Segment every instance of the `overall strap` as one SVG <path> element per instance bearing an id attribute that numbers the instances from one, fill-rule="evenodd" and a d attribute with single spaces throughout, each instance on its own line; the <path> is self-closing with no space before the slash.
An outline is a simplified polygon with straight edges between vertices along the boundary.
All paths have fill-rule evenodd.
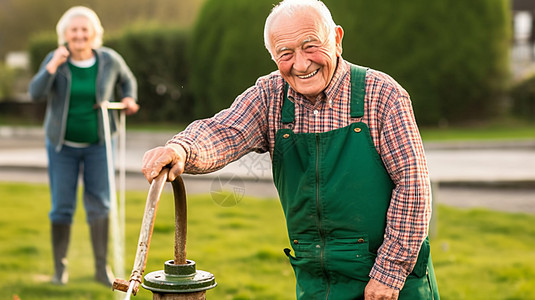
<path id="1" fill-rule="evenodd" d="M 283 94 L 284 98 L 283 103 L 281 118 L 281 122 L 284 124 L 289 124 L 294 123 L 295 117 L 295 104 L 289 100 L 287 95 L 288 93 L 288 89 L 289 85 L 285 80 L 284 82 L 284 87 Z"/>
<path id="2" fill-rule="evenodd" d="M 363 117 L 364 113 L 364 101 L 366 90 L 366 83 L 365 81 L 367 68 L 351 64 L 351 118 L 358 118 Z"/>

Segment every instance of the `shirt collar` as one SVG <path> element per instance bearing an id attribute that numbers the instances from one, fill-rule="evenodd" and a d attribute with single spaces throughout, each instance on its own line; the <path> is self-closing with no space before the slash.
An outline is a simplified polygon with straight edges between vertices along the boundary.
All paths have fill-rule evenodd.
<path id="1" fill-rule="evenodd" d="M 350 74 L 350 64 L 346 61 L 340 57 L 336 70 L 331 81 L 324 91 L 324 96 L 325 94 L 324 100 L 326 99 L 333 100 L 337 99 L 339 95 L 342 90 L 342 88 L 346 82 L 346 80 Z"/>

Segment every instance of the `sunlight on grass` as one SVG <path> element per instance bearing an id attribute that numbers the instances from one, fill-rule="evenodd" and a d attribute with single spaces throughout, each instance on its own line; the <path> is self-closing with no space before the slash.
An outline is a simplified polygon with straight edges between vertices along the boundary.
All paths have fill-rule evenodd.
<path id="1" fill-rule="evenodd" d="M 431 141 L 466 140 L 533 140 L 535 137 L 535 124 L 527 122 L 513 121 L 504 120 L 498 122 L 486 124 L 478 126 L 453 127 L 439 128 L 420 128 L 422 139 L 426 142 Z"/>
<path id="2" fill-rule="evenodd" d="M 277 200 L 246 197 L 235 207 L 222 207 L 213 202 L 209 195 L 188 197 L 188 225 L 187 258 L 196 261 L 198 269 L 213 273 L 218 283 L 216 288 L 207 292 L 207 299 L 295 299 L 295 282 L 292 270 L 282 249 L 289 246 L 282 211 Z M 432 240 L 433 256 L 442 300 L 477 299 L 529 299 L 535 292 L 535 216 L 530 215 L 502 213 L 484 210 L 462 210 L 439 205 L 438 236 Z M 0 299 L 12 299 L 14 294 L 23 299 L 114 299 L 111 291 L 93 281 L 93 261 L 83 209 L 80 205 L 76 215 L 69 255 L 70 283 L 66 286 L 53 286 L 49 282 L 52 271 L 52 263 L 48 220 L 49 200 L 48 186 L 0 183 L 0 194 L 3 216 L 0 220 L 0 269 Z M 154 232 L 145 273 L 163 269 L 163 263 L 172 258 L 174 242 L 174 211 L 172 195 L 166 191 L 160 201 Z M 125 273 L 130 274 L 134 258 L 147 193 L 127 192 L 127 204 Z M 139 294 L 131 299 L 152 299 L 152 292 L 141 289 Z"/>

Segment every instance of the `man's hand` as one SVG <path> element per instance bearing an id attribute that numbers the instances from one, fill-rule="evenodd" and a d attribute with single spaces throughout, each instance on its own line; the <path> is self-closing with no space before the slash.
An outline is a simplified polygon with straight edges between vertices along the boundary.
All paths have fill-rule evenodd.
<path id="1" fill-rule="evenodd" d="M 399 295 L 399 291 L 389 287 L 383 284 L 376 280 L 371 279 L 367 285 L 365 289 L 365 300 L 397 300 Z"/>
<path id="2" fill-rule="evenodd" d="M 142 160 L 142 172 L 148 181 L 152 183 L 153 179 L 156 178 L 164 167 L 170 167 L 168 178 L 168 181 L 173 181 L 184 172 L 184 168 L 186 156 L 184 148 L 179 145 L 172 144 L 164 147 L 158 147 L 150 150 L 145 153 Z"/>

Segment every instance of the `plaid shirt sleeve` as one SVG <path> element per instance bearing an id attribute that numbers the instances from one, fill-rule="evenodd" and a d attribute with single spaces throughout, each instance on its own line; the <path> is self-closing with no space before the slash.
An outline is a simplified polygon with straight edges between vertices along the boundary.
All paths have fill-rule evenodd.
<path id="1" fill-rule="evenodd" d="M 191 174 L 199 174 L 212 172 L 222 168 L 229 163 L 236 160 L 251 151 L 264 152 L 268 151 L 268 144 L 266 135 L 267 121 L 267 106 L 262 88 L 257 84 L 238 96 L 230 108 L 221 111 L 211 118 L 199 120 L 192 123 L 183 131 L 174 136 L 167 144 L 171 143 L 178 144 L 184 147 L 188 156 L 186 160 L 185 171 Z"/>
<path id="2" fill-rule="evenodd" d="M 389 99 L 382 115 L 379 108 L 375 110 L 381 114 L 376 121 L 381 126 L 376 126 L 375 142 L 386 168 L 395 184 L 387 217 L 384 241 L 378 252 L 375 265 L 370 273 L 370 277 L 393 288 L 400 290 L 403 286 L 406 278 L 412 270 L 416 262 L 421 245 L 428 233 L 428 226 L 431 214 L 431 202 L 429 176 L 422 141 L 415 120 L 409 96 L 403 89 L 389 90 Z"/>

